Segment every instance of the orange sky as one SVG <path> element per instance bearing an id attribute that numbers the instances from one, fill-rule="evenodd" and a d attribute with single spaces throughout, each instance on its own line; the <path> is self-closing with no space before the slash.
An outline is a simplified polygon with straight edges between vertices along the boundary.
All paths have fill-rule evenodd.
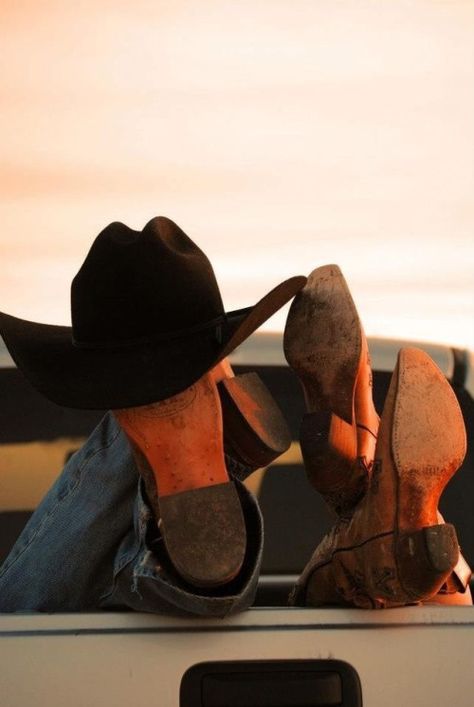
<path id="1" fill-rule="evenodd" d="M 12 314 L 51 323 L 69 322 L 69 285 L 96 234 L 113 219 L 139 229 L 155 214 L 171 216 L 208 253 L 215 267 L 228 310 L 251 304 L 281 279 L 333 261 L 340 264 L 350 283 L 368 334 L 448 342 L 474 348 L 473 234 L 474 212 L 474 2 L 438 1 L 279 0 L 168 2 L 104 0 L 76 2 L 19 0 L 0 3 L 2 55 L 0 130 L 2 135 L 0 178 L 1 259 L 0 308 Z M 269 322 L 269 327 L 282 328 L 282 314 Z"/>

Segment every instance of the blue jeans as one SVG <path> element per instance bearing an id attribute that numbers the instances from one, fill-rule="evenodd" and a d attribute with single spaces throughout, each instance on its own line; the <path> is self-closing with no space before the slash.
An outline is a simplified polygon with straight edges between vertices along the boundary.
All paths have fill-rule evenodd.
<path id="1" fill-rule="evenodd" d="M 253 603 L 261 561 L 263 538 L 262 518 L 257 503 L 238 478 L 234 479 L 242 504 L 248 537 L 246 558 L 239 576 L 230 584 L 212 591 L 194 589 L 181 580 L 169 562 L 155 520 L 147 504 L 128 442 L 112 414 L 108 412 L 81 449 L 74 454 L 29 521 L 0 570 L 0 611 L 79 611 L 103 609 L 131 609 L 140 611 L 223 616 L 246 608 Z M 238 477 L 241 470 L 227 458 L 230 473 Z"/>

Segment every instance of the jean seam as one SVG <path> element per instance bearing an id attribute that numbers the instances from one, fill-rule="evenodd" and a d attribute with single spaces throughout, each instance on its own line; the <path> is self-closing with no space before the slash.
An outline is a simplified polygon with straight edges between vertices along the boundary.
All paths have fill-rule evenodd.
<path id="1" fill-rule="evenodd" d="M 99 597 L 99 601 L 101 602 L 111 597 L 115 591 L 117 586 L 117 580 L 118 576 L 122 570 L 136 558 L 140 551 L 140 547 L 127 553 L 126 554 L 114 569 L 113 573 L 112 582 L 112 586 L 109 590 L 105 592 Z"/>
<path id="2" fill-rule="evenodd" d="M 76 482 L 69 488 L 67 492 L 58 498 L 58 501 L 55 505 L 44 517 L 28 541 L 16 556 L 12 560 L 10 563 L 4 565 L 0 574 L 0 579 L 13 567 L 16 562 L 28 548 L 45 526 L 51 517 L 57 512 L 59 504 L 75 492 L 81 481 L 83 472 L 89 463 L 96 455 L 105 450 L 110 448 L 116 440 L 120 434 L 120 429 L 114 435 L 108 444 L 101 446 L 84 459 L 80 466 L 79 464 Z"/>

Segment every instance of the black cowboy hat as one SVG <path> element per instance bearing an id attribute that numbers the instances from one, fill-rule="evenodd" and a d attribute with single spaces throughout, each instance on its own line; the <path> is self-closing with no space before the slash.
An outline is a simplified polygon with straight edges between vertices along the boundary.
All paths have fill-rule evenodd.
<path id="1" fill-rule="evenodd" d="M 212 267 L 207 257 L 177 225 L 167 218 L 158 217 L 151 220 L 140 233 L 118 222 L 110 224 L 97 237 L 71 286 L 72 327 L 36 323 L 0 313 L 0 331 L 13 358 L 33 386 L 54 402 L 67 407 L 97 409 L 132 407 L 147 404 L 170 397 L 186 389 L 234 349 L 304 286 L 306 277 L 293 277 L 278 285 L 254 306 L 226 313 Z"/>

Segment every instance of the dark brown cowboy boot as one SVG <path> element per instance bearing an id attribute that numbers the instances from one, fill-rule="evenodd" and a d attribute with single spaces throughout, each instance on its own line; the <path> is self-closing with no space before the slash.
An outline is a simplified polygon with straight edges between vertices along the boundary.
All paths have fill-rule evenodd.
<path id="1" fill-rule="evenodd" d="M 373 470 L 366 495 L 355 508 L 352 517 L 342 517 L 317 548 L 296 586 L 290 602 L 299 605 L 343 604 L 364 607 L 386 607 L 429 600 L 457 577 L 451 573 L 459 561 L 459 549 L 454 527 L 440 522 L 437 507 L 442 490 L 463 461 L 466 442 L 464 424 L 456 397 L 444 376 L 425 353 L 416 349 L 402 349 L 390 385 L 381 420 Z"/>
<path id="2" fill-rule="evenodd" d="M 284 351 L 289 364 L 297 374 L 303 387 L 308 413 L 303 419 L 300 432 L 300 443 L 305 466 L 309 480 L 338 514 L 350 513 L 367 489 L 375 450 L 379 421 L 372 399 L 372 375 L 366 338 L 354 302 L 338 265 L 328 265 L 316 269 L 311 273 L 305 286 L 297 295 L 291 305 L 284 333 Z"/>
<path id="3" fill-rule="evenodd" d="M 198 587 L 215 587 L 231 581 L 241 569 L 246 549 L 246 529 L 238 495 L 233 482 L 229 479 L 224 457 L 222 411 L 214 375 L 207 373 L 183 393 L 150 405 L 113 411 L 131 443 L 151 506 L 157 519 L 168 555 L 177 572 L 189 583 Z"/>

